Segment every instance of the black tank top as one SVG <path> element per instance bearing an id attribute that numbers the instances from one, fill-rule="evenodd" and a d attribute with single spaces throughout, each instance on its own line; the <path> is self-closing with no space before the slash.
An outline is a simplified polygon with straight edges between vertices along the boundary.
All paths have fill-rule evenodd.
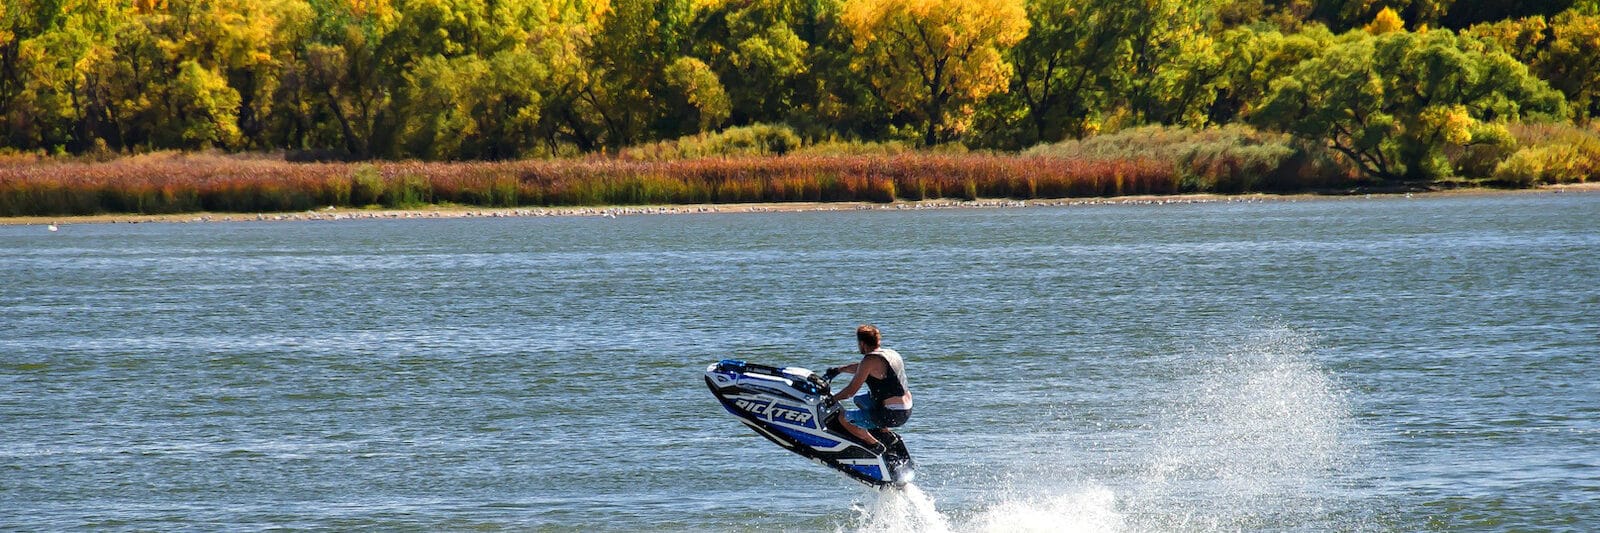
<path id="1" fill-rule="evenodd" d="M 870 396 L 875 399 L 880 400 L 906 395 L 906 391 L 892 365 L 887 364 L 887 357 L 885 363 L 886 374 L 884 378 L 876 378 L 870 375 L 865 378 L 864 383 L 868 388 Z M 880 357 L 885 357 L 880 354 L 874 354 Z"/>

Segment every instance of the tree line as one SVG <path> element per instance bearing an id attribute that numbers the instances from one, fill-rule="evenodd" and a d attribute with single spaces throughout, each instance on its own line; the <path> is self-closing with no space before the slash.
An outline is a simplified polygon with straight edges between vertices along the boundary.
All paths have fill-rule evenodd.
<path id="1" fill-rule="evenodd" d="M 1425 179 L 1453 173 L 1448 153 L 1506 150 L 1514 144 L 1507 126 L 1518 122 L 1589 122 L 1600 110 L 1600 1 L 1511 2 L 1503 0 L 46 0 L 13 0 L 0 5 L 0 147 L 15 151 L 82 154 L 167 150 L 284 151 L 309 159 L 501 160 L 617 151 L 644 143 L 756 124 L 781 125 L 808 139 L 841 139 L 1015 150 L 1147 125 L 1188 127 L 1243 124 L 1312 140 L 1348 158 L 1363 174 L 1383 179 Z"/>

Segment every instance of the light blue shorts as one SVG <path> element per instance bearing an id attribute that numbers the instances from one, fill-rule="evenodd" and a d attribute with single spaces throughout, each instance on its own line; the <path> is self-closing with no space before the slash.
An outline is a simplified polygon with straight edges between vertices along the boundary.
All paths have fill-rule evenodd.
<path id="1" fill-rule="evenodd" d="M 869 430 L 882 429 L 903 425 L 910 416 L 910 410 L 903 410 L 889 409 L 873 399 L 868 393 L 860 393 L 851 399 L 859 409 L 847 409 L 844 414 L 847 420 L 858 427 Z"/>

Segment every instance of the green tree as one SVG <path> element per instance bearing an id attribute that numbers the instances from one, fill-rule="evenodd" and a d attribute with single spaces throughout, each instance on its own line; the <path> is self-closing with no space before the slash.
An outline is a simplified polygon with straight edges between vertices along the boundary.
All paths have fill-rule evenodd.
<path id="1" fill-rule="evenodd" d="M 996 100 L 996 110 L 990 111 L 1003 122 L 1021 116 L 1023 124 L 1001 129 L 1000 135 L 1016 139 L 1014 147 L 1081 137 L 1139 122 L 1203 125 L 1231 64 L 1215 32 L 1219 25 L 1217 3 L 1170 0 L 1144 0 L 1133 2 L 1106 0 L 1071 1 L 1038 0 L 1028 3 L 1029 35 L 1010 51 L 1017 70 L 1008 97 Z"/>
<path id="2" fill-rule="evenodd" d="M 225 113 L 228 124 L 217 124 L 212 130 L 222 135 L 205 142 L 244 146 L 246 142 L 257 145 L 272 107 L 271 97 L 281 77 L 278 55 L 301 45 L 304 33 L 300 30 L 312 12 L 303 3 L 283 0 L 168 0 L 140 9 L 139 23 L 149 32 L 152 48 L 141 48 L 135 57 L 149 58 L 149 65 L 159 65 L 160 77 L 148 80 L 148 88 L 164 95 L 159 119 L 185 123 L 223 117 L 221 110 L 201 111 L 186 106 L 198 85 L 169 87 L 168 80 L 178 81 L 177 77 L 190 76 L 185 82 L 211 86 L 204 94 L 222 97 L 227 101 L 237 100 L 234 110 Z M 194 146 L 193 134 L 151 136 L 163 145 Z M 185 66 L 191 60 L 204 73 Z M 200 82 L 201 75 L 221 79 Z"/>
<path id="3" fill-rule="evenodd" d="M 806 5 L 814 23 L 801 25 L 800 33 L 810 44 L 806 56 L 807 74 L 797 79 L 795 105 L 787 115 L 788 122 L 805 135 L 815 138 L 827 138 L 840 135 L 853 138 L 880 139 L 906 136 L 903 127 L 911 121 L 908 113 L 891 108 L 874 86 L 869 74 L 857 70 L 859 61 L 854 32 L 844 19 L 846 4 L 844 0 L 809 0 Z"/>
<path id="4" fill-rule="evenodd" d="M 1216 96 L 1212 101 L 1208 113 L 1210 123 L 1227 124 L 1248 116 L 1264 103 L 1271 90 L 1271 82 L 1290 75 L 1301 62 L 1315 57 L 1333 41 L 1333 35 L 1320 25 L 1310 24 L 1300 32 L 1286 35 L 1277 31 L 1243 27 L 1227 30 L 1220 39 L 1222 74 L 1220 82 L 1216 84 Z"/>
<path id="5" fill-rule="evenodd" d="M 659 2 L 620 2 L 605 12 L 592 36 L 582 48 L 581 71 L 554 101 L 565 106 L 556 112 L 563 118 L 567 133 L 586 151 L 604 146 L 614 150 L 651 139 L 653 127 L 673 129 L 677 126 L 663 121 L 662 96 L 670 91 L 665 74 L 667 67 L 686 52 L 686 29 L 692 13 L 686 0 L 663 0 Z"/>
<path id="6" fill-rule="evenodd" d="M 225 148 L 237 145 L 241 136 L 237 124 L 240 96 L 220 73 L 202 66 L 196 61 L 190 60 L 180 63 L 178 74 L 169 90 L 173 101 L 173 113 L 178 120 L 169 127 L 178 128 L 183 148 L 203 148 L 215 146 Z"/>
<path id="7" fill-rule="evenodd" d="M 1422 33 L 1393 32 L 1374 37 L 1360 31 L 1348 33 L 1321 56 L 1302 62 L 1291 75 L 1276 82 L 1267 104 L 1252 117 L 1256 123 L 1326 143 L 1332 149 L 1344 155 L 1366 175 L 1385 180 L 1423 180 L 1437 178 L 1450 172 L 1443 153 L 1447 145 L 1466 145 L 1474 142 L 1474 131 L 1521 118 L 1544 119 L 1564 116 L 1565 106 L 1559 94 L 1529 73 L 1526 67 L 1502 52 L 1482 52 L 1447 29 Z M 1485 134 L 1485 138 L 1505 137 Z"/>
<path id="8" fill-rule="evenodd" d="M 15 80 L 6 110 L 7 120 L 16 128 L 8 135 L 17 140 L 27 139 L 24 145 L 56 151 L 81 152 L 104 145 L 103 133 L 117 122 L 116 102 L 108 98 L 112 87 L 127 82 L 112 71 L 117 64 L 116 37 L 129 23 L 129 10 L 108 1 L 87 1 L 61 5 L 42 3 L 31 6 L 41 10 L 29 17 L 13 20 L 18 23 L 10 32 L 17 57 L 12 67 L 17 71 L 4 76 Z"/>
<path id="9" fill-rule="evenodd" d="M 19 0 L 15 2 L 0 3 L 0 122 L 0 147 L 36 147 L 40 136 L 38 129 L 40 117 L 35 95 L 28 91 L 28 85 L 31 81 L 28 75 L 29 62 L 25 62 L 21 54 L 23 43 L 38 35 L 47 21 L 39 20 L 57 15 L 57 10 L 46 6 L 39 0 Z"/>
<path id="10" fill-rule="evenodd" d="M 670 104 L 667 108 L 668 125 L 663 132 L 673 136 L 703 132 L 721 126 L 727 119 L 731 111 L 731 104 L 724 88 L 716 74 L 703 62 L 696 58 L 684 56 L 680 57 L 667 67 L 664 73 Z M 670 124 L 677 124 L 677 132 L 670 131 Z"/>
<path id="11" fill-rule="evenodd" d="M 320 5 L 314 25 L 317 29 L 296 65 L 297 82 L 290 92 L 301 100 L 294 107 L 302 112 L 296 132 L 303 147 L 337 146 L 357 158 L 385 154 L 393 145 L 392 106 L 398 73 L 393 71 L 383 43 L 400 23 L 400 13 L 385 2 L 336 1 Z"/>
<path id="12" fill-rule="evenodd" d="M 538 126 L 550 70 L 532 46 L 550 24 L 551 10 L 544 3 L 485 3 L 469 0 L 419 0 L 402 5 L 400 14 L 406 23 L 386 38 L 390 68 L 400 73 L 403 84 L 397 91 L 394 105 L 399 129 L 397 154 L 435 159 L 502 159 L 526 155 L 539 143 Z"/>
<path id="13" fill-rule="evenodd" d="M 473 97 L 469 99 L 474 105 L 474 117 L 480 137 L 474 144 L 474 149 L 462 156 L 482 159 L 504 159 L 529 155 L 539 143 L 538 126 L 541 116 L 545 83 L 549 78 L 549 67 L 523 45 L 497 53 L 488 60 L 488 73 L 474 87 Z"/>
<path id="14" fill-rule="evenodd" d="M 401 108 L 400 150 L 402 154 L 431 159 L 455 159 L 461 154 L 463 146 L 479 133 L 473 120 L 474 105 L 470 101 L 472 80 L 487 77 L 487 65 L 482 59 L 471 55 L 448 59 L 435 54 L 415 62 L 404 75 L 406 85 L 401 92 L 406 105 Z"/>
<path id="15" fill-rule="evenodd" d="M 542 103 L 534 133 L 544 144 L 543 152 L 556 155 L 569 146 L 583 153 L 599 149 L 604 141 L 604 125 L 593 89 L 597 81 L 594 63 L 589 57 L 595 40 L 611 10 L 609 2 L 602 1 L 585 2 L 568 1 L 550 4 L 546 23 L 530 29 L 526 44 L 530 52 L 538 56 L 545 67 L 544 78 L 537 80 L 541 88 Z"/>
<path id="16" fill-rule="evenodd" d="M 248 19 L 249 24 L 238 32 L 246 46 L 236 48 L 230 59 L 219 63 L 220 70 L 227 76 L 229 85 L 238 90 L 241 100 L 238 115 L 238 127 L 247 146 L 258 149 L 280 147 L 284 144 L 274 136 L 278 119 L 282 83 L 294 65 L 293 57 L 309 43 L 315 12 L 310 4 L 296 0 L 262 0 Z"/>
<path id="17" fill-rule="evenodd" d="M 1130 62 L 1116 74 L 1124 77 L 1118 84 L 1127 87 L 1126 106 L 1138 122 L 1147 123 L 1200 125 L 1204 118 L 1204 109 L 1208 107 L 1213 86 L 1224 73 L 1211 32 L 1217 25 L 1214 3 L 1179 0 L 1143 0 L 1134 16 L 1127 52 Z"/>
<path id="18" fill-rule="evenodd" d="M 808 61 L 816 34 L 817 18 L 822 7 L 813 0 L 753 0 L 738 2 L 715 0 L 697 3 L 694 7 L 694 56 L 701 58 L 714 71 L 725 88 L 730 102 L 729 119 L 734 124 L 782 121 L 789 118 L 796 108 L 804 107 L 812 102 L 802 101 L 808 93 L 804 85 L 811 66 Z"/>
<path id="19" fill-rule="evenodd" d="M 1128 79 L 1117 72 L 1128 66 L 1139 6 L 1118 0 L 1091 0 L 1084 2 L 1065 0 L 1035 0 L 1027 4 L 1030 33 L 1010 51 L 1016 70 L 1008 96 L 1021 103 L 1027 126 L 1009 135 L 1017 136 L 1019 146 L 1060 141 L 1069 137 L 1081 137 L 1096 131 L 1116 96 L 1128 89 L 1120 83 Z"/>

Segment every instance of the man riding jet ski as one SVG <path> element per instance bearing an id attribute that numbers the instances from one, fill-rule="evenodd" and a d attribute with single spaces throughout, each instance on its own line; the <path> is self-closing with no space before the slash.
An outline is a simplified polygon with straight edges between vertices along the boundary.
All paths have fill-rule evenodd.
<path id="1" fill-rule="evenodd" d="M 834 397 L 851 397 L 858 410 L 846 410 L 843 425 L 854 436 L 876 448 L 883 446 L 873 432 L 903 425 L 911 416 L 912 400 L 902 358 L 898 352 L 880 346 L 880 333 L 876 327 L 862 324 L 857 330 L 858 350 L 863 356 L 860 362 L 826 370 L 825 379 L 830 381 L 840 373 L 852 373 L 854 379 Z M 868 392 L 852 397 L 864 384 Z"/>
<path id="2" fill-rule="evenodd" d="M 793 452 L 837 470 L 872 487 L 897 486 L 911 482 L 915 466 L 901 438 L 887 428 L 901 425 L 909 416 L 910 400 L 904 377 L 903 363 L 896 352 L 878 347 L 878 331 L 871 326 L 862 326 L 857 333 L 864 362 L 828 370 L 824 377 L 800 367 L 780 368 L 728 359 L 709 366 L 704 377 L 709 388 L 729 412 L 764 437 Z M 829 391 L 829 381 L 840 373 L 854 373 L 852 382 L 843 392 L 853 392 L 865 383 L 870 391 L 853 399 L 860 410 L 845 410 Z M 886 391 L 900 394 L 879 395 Z"/>

